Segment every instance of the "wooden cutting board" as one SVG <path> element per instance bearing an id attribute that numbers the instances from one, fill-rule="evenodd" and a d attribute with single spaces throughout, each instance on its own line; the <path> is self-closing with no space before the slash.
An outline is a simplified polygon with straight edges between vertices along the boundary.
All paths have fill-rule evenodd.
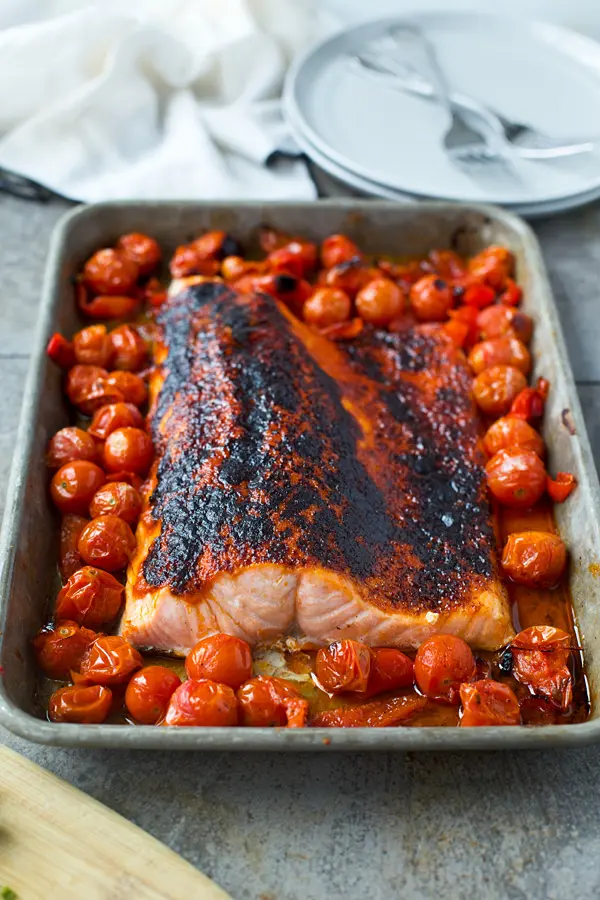
<path id="1" fill-rule="evenodd" d="M 164 845 L 105 806 L 24 758 L 0 746 L 0 890 L 6 885 L 22 900 L 162 900 L 232 900 L 225 892 Z"/>

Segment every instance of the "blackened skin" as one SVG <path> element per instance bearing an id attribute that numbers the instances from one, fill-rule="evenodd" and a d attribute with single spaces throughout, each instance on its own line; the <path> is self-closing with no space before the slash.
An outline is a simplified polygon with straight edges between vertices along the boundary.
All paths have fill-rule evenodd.
<path id="1" fill-rule="evenodd" d="M 433 610 L 459 603 L 474 576 L 488 577 L 495 572 L 492 533 L 477 442 L 477 423 L 469 393 L 470 376 L 445 337 L 429 325 L 394 334 L 367 330 L 357 341 L 341 346 L 314 336 L 266 295 L 237 295 L 219 283 L 194 285 L 172 299 L 162 313 L 163 340 L 168 349 L 164 381 L 151 422 L 159 462 L 149 512 L 162 527 L 143 564 L 143 577 L 149 586 L 168 585 L 174 594 L 194 594 L 219 573 L 261 563 L 281 563 L 291 568 L 323 567 L 354 578 L 381 606 Z"/>

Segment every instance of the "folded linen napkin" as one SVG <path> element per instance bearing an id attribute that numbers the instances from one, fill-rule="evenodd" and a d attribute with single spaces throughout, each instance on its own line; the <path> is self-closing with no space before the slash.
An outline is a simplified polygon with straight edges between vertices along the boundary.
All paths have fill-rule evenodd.
<path id="1" fill-rule="evenodd" d="M 242 199 L 313 198 L 315 189 L 301 161 L 284 161 L 266 169 L 264 164 L 285 133 L 277 99 L 288 61 L 328 28 L 311 0 L 81 0 L 4 0 L 0 4 L 0 167 L 23 175 L 67 197 L 88 202 L 115 199 Z"/>

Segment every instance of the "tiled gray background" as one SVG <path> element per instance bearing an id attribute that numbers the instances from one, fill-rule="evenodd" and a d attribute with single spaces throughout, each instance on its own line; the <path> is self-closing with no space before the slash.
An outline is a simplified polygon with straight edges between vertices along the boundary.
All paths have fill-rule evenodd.
<path id="1" fill-rule="evenodd" d="M 0 739 L 136 822 L 214 878 L 237 900 L 388 900 L 395 897 L 404 900 L 557 900 L 600 897 L 600 778 L 600 749 L 473 754 L 271 755 L 125 753 L 116 751 L 70 751 L 31 746 L 0 730 Z M 67 204 L 38 205 L 0 196 L 0 511 L 3 504 L 49 233 Z M 600 204 L 535 225 L 551 274 L 593 447 L 600 459 Z"/>

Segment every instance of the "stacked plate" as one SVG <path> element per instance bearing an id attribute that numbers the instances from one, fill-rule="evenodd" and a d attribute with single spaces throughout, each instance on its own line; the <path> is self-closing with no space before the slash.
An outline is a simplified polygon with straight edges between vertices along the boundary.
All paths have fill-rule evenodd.
<path id="1" fill-rule="evenodd" d="M 284 111 L 291 131 L 300 149 L 332 176 L 365 194 L 404 202 L 419 198 L 496 203 L 528 217 L 546 215 L 582 205 L 600 197 L 600 43 L 556 26 L 491 15 L 464 13 L 423 13 L 358 25 L 323 40 L 295 63 L 288 74 L 284 94 Z M 408 29 L 422 33 L 434 48 L 452 90 L 452 100 L 469 117 L 487 109 L 515 123 L 527 124 L 547 136 L 569 143 L 577 139 L 599 137 L 593 151 L 552 159 L 525 159 L 504 137 L 500 126 L 491 129 L 490 142 L 503 159 L 500 164 L 455 165 L 445 151 L 442 142 L 450 120 L 432 88 L 426 65 L 405 56 L 407 44 L 396 38 Z"/>

